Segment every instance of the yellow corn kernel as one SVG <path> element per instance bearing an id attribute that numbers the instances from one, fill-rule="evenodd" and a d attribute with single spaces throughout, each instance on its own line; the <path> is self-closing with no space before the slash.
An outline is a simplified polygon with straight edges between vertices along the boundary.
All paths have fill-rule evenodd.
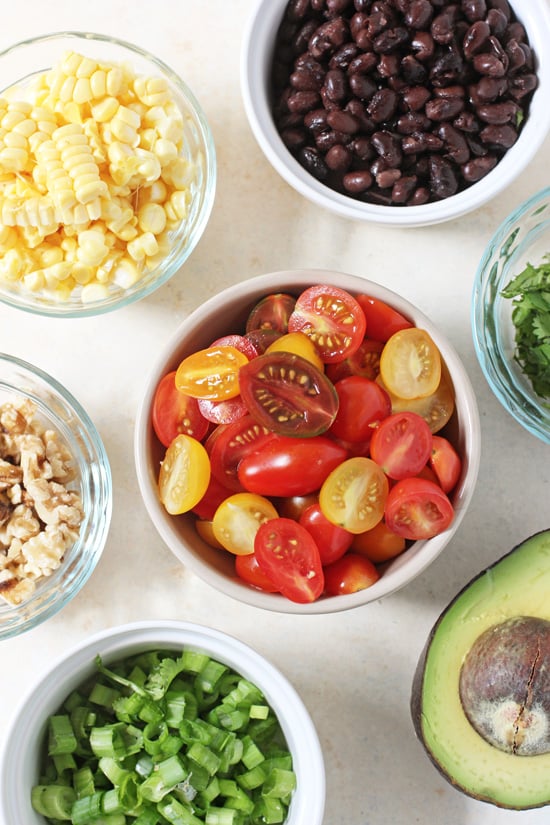
<path id="1" fill-rule="evenodd" d="M 73 99 L 74 90 L 76 83 L 76 79 L 73 75 L 65 78 L 63 82 L 59 91 L 58 99 L 63 103 L 67 103 Z"/>
<path id="2" fill-rule="evenodd" d="M 108 95 L 116 97 L 124 90 L 124 79 L 122 70 L 117 66 L 111 66 L 107 72 L 106 77 L 106 90 Z"/>
<path id="3" fill-rule="evenodd" d="M 73 92 L 72 98 L 75 103 L 81 105 L 90 101 L 93 96 L 90 81 L 88 77 L 77 77 Z"/>
<path id="4" fill-rule="evenodd" d="M 18 235 L 16 230 L 9 226 L 5 225 L 0 225 L 0 252 L 5 253 L 9 249 L 10 249 L 17 245 L 18 241 Z"/>
<path id="5" fill-rule="evenodd" d="M 63 249 L 59 246 L 55 246 L 51 244 L 44 244 L 43 249 L 39 251 L 39 257 L 42 268 L 47 267 L 64 260 Z"/>
<path id="6" fill-rule="evenodd" d="M 59 64 L 59 70 L 67 76 L 76 75 L 79 67 L 82 61 L 82 56 L 78 53 L 68 49 L 63 55 Z"/>
<path id="7" fill-rule="evenodd" d="M 23 271 L 23 259 L 18 249 L 14 248 L 10 248 L 3 256 L 0 260 L 0 277 L 4 280 L 13 281 L 18 280 Z"/>
<path id="8" fill-rule="evenodd" d="M 90 221 L 96 221 L 100 219 L 102 210 L 101 205 L 101 197 L 97 197 L 82 205 L 85 207 L 88 217 Z"/>
<path id="9" fill-rule="evenodd" d="M 97 62 L 92 59 L 85 56 L 81 56 L 81 60 L 76 70 L 76 78 L 86 78 L 88 79 L 92 77 L 94 72 L 97 70 L 98 66 Z"/>
<path id="10" fill-rule="evenodd" d="M 155 144 L 158 139 L 158 134 L 154 128 L 150 127 L 151 128 L 142 129 L 139 133 L 140 142 L 139 147 L 150 151 L 152 151 Z"/>
<path id="11" fill-rule="evenodd" d="M 108 248 L 105 242 L 105 233 L 99 229 L 88 229 L 79 233 L 78 238 L 77 260 L 84 264 L 91 266 L 96 266 L 100 265 L 108 253 Z"/>
<path id="12" fill-rule="evenodd" d="M 24 134 L 18 132 L 14 129 L 6 134 L 4 137 L 4 146 L 12 148 L 18 148 L 28 150 L 28 141 Z"/>
<path id="13" fill-rule="evenodd" d="M 13 128 L 26 119 L 26 114 L 16 109 L 8 109 L 8 111 L 4 114 L 0 123 L 3 129 L 10 132 Z"/>
<path id="14" fill-rule="evenodd" d="M 60 244 L 60 246 L 64 253 L 64 259 L 68 261 L 75 261 L 77 253 L 78 247 L 77 241 L 75 237 L 71 237 L 65 236 Z"/>
<path id="15" fill-rule="evenodd" d="M 50 287 L 55 287 L 59 281 L 64 281 L 71 275 L 72 265 L 70 262 L 64 261 L 60 261 L 42 269 L 46 283 Z"/>
<path id="16" fill-rule="evenodd" d="M 164 78 L 156 77 L 147 78 L 137 77 L 134 82 L 134 90 L 137 96 L 145 105 L 150 106 L 162 105 L 170 100 L 170 92 L 168 84 Z"/>
<path id="17" fill-rule="evenodd" d="M 127 289 L 135 284 L 141 278 L 141 271 L 136 262 L 127 256 L 123 256 L 117 263 L 114 269 L 113 276 L 113 280 L 116 285 L 123 289 Z"/>
<path id="18" fill-rule="evenodd" d="M 82 285 L 88 284 L 94 279 L 94 268 L 78 261 L 72 264 L 71 273 L 73 278 L 77 284 Z"/>
<path id="19" fill-rule="evenodd" d="M 109 291 L 107 287 L 100 283 L 92 283 L 82 286 L 81 299 L 83 303 L 90 303 L 103 300 L 108 297 Z"/>
<path id="20" fill-rule="evenodd" d="M 137 236 L 138 232 L 137 228 L 132 222 L 128 222 L 128 223 L 115 233 L 114 234 L 121 240 L 128 242 L 132 240 Z"/>
<path id="21" fill-rule="evenodd" d="M 43 289 L 46 283 L 42 270 L 36 269 L 25 275 L 22 280 L 25 288 L 32 292 L 37 292 Z"/>
<path id="22" fill-rule="evenodd" d="M 73 101 L 69 101 L 68 103 L 63 104 L 59 112 L 68 123 L 77 124 L 82 124 L 83 118 L 82 110 L 79 104 Z"/>
<path id="23" fill-rule="evenodd" d="M 102 69 L 97 68 L 90 77 L 90 85 L 93 98 L 101 98 L 105 96 L 106 92 L 106 72 Z"/>
<path id="24" fill-rule="evenodd" d="M 29 160 L 28 152 L 25 149 L 19 148 L 4 147 L 0 152 L 0 169 L 16 172 L 20 172 L 25 171 Z"/>
<path id="25" fill-rule="evenodd" d="M 185 189 L 192 183 L 194 175 L 194 169 L 193 165 L 183 158 L 179 157 L 166 165 L 162 171 L 162 177 L 164 181 L 174 188 L 181 190 Z"/>
<path id="26" fill-rule="evenodd" d="M 138 225 L 141 231 L 145 233 L 151 233 L 158 235 L 163 232 L 166 226 L 166 214 L 163 208 L 160 204 L 152 202 L 147 202 L 140 207 L 137 214 L 138 221 Z"/>
<path id="27" fill-rule="evenodd" d="M 138 147 L 135 152 L 138 161 L 136 165 L 136 172 L 143 182 L 151 183 L 159 178 L 162 171 L 160 161 L 153 153 Z"/>
<path id="28" fill-rule="evenodd" d="M 26 117 L 23 121 L 21 121 L 14 127 L 13 132 L 22 135 L 28 139 L 32 134 L 36 132 L 37 128 L 37 124 L 30 117 Z"/>
<path id="29" fill-rule="evenodd" d="M 159 160 L 159 161 L 163 166 L 174 160 L 178 157 L 178 148 L 174 142 L 163 138 L 158 138 L 155 142 L 153 148 L 154 153 Z"/>
<path id="30" fill-rule="evenodd" d="M 158 251 L 158 244 L 154 234 L 147 232 L 137 236 L 134 240 L 133 240 L 128 243 L 127 248 L 128 253 L 133 260 L 137 261 L 141 261 L 146 257 L 154 256 Z"/>
<path id="31" fill-rule="evenodd" d="M 165 206 L 165 209 L 170 208 L 175 217 L 171 219 L 178 221 L 187 217 L 189 196 L 187 191 L 177 190 L 171 194 L 168 202 Z"/>
<path id="32" fill-rule="evenodd" d="M 142 202 L 163 204 L 168 199 L 168 188 L 162 179 L 158 179 L 142 189 L 141 192 L 141 198 Z"/>
<path id="33" fill-rule="evenodd" d="M 96 122 L 103 123 L 111 121 L 118 111 L 120 105 L 118 100 L 114 97 L 108 96 L 91 105 L 91 115 Z"/>

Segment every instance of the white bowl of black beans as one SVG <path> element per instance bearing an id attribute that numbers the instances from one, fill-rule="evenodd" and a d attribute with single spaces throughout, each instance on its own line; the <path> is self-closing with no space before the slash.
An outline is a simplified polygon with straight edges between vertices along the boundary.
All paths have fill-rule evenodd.
<path id="1" fill-rule="evenodd" d="M 244 105 L 253 134 L 270 163 L 286 182 L 307 199 L 346 218 L 408 228 L 443 222 L 473 211 L 497 195 L 519 176 L 535 155 L 550 129 L 550 108 L 547 103 L 550 86 L 550 7 L 546 0 L 512 3 L 506 0 L 259 0 L 248 22 L 243 41 L 241 80 Z"/>

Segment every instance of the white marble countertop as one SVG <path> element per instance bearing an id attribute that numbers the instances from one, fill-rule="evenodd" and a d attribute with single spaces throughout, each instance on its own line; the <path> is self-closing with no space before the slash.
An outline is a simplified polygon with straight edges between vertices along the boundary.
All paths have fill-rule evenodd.
<path id="1" fill-rule="evenodd" d="M 470 296 L 477 263 L 490 236 L 509 211 L 544 184 L 550 160 L 548 139 L 523 176 L 489 205 L 452 223 L 417 229 L 388 229 L 340 220 L 305 201 L 274 173 L 255 142 L 245 116 L 239 90 L 239 54 L 242 32 L 254 0 L 157 0 L 154 4 L 121 0 L 55 0 L 20 0 L 4 18 L 0 49 L 25 38 L 58 30 L 87 30 L 119 36 L 153 52 L 181 74 L 200 101 L 212 126 L 218 157 L 219 181 L 213 213 L 205 234 L 188 262 L 172 281 L 145 300 L 113 314 L 81 320 L 57 320 L 35 317 L 0 305 L 0 349 L 32 362 L 56 377 L 80 400 L 98 427 L 111 461 L 114 483 L 114 509 L 111 529 L 102 559 L 83 591 L 60 614 L 23 636 L 0 642 L 0 738 L 6 729 L 15 702 L 53 658 L 92 633 L 116 624 L 143 619 L 180 619 L 206 624 L 231 633 L 259 650 L 284 672 L 301 694 L 317 727 L 325 756 L 327 776 L 326 825 L 534 825 L 548 821 L 548 809 L 514 814 L 465 798 L 439 777 L 415 738 L 409 714 L 409 695 L 414 667 L 431 626 L 447 602 L 475 574 L 533 532 L 549 527 L 550 449 L 528 434 L 506 413 L 489 390 L 475 357 L 470 329 Z M 341 270 L 375 280 L 402 294 L 443 327 L 466 365 L 479 401 L 483 446 L 477 493 L 455 537 L 436 562 L 408 587 L 381 602 L 346 613 L 310 617 L 266 614 L 220 595 L 179 564 L 160 539 L 141 504 L 133 461 L 133 426 L 145 379 L 164 341 L 187 314 L 216 291 L 240 280 L 273 270 L 309 267 Z"/>

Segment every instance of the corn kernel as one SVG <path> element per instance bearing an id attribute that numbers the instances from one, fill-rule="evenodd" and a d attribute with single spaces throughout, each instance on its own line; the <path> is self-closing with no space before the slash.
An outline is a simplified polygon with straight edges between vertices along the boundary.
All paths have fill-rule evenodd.
<path id="1" fill-rule="evenodd" d="M 39 269 L 30 272 L 24 276 L 23 281 L 25 288 L 32 292 L 37 292 L 43 289 L 46 283 L 43 272 Z"/>
<path id="2" fill-rule="evenodd" d="M 66 103 L 72 100 L 75 86 L 76 84 L 76 79 L 73 75 L 65 78 L 59 91 L 59 100 L 64 103 Z"/>
<path id="3" fill-rule="evenodd" d="M 93 96 L 90 81 L 88 77 L 78 77 L 75 84 L 73 92 L 73 101 L 78 104 L 81 105 L 90 101 Z"/>
<path id="4" fill-rule="evenodd" d="M 166 183 L 167 183 L 176 189 L 183 190 L 187 188 L 193 180 L 194 172 L 192 165 L 183 158 L 179 157 L 163 167 L 162 176 Z"/>
<path id="5" fill-rule="evenodd" d="M 67 50 L 64 54 L 59 65 L 59 69 L 67 76 L 76 75 L 79 67 L 82 61 L 82 56 L 71 50 Z"/>
<path id="6" fill-rule="evenodd" d="M 106 74 L 104 70 L 97 68 L 90 77 L 90 84 L 93 98 L 102 98 L 106 93 Z"/>
<path id="7" fill-rule="evenodd" d="M 108 70 L 106 77 L 106 90 L 108 95 L 116 97 L 120 94 L 124 86 L 123 74 L 122 71 L 119 67 L 113 66 Z"/>
<path id="8" fill-rule="evenodd" d="M 92 77 L 94 72 L 97 70 L 98 66 L 97 62 L 90 58 L 82 56 L 80 62 L 76 71 L 76 78 L 86 78 L 88 79 Z"/>
<path id="9" fill-rule="evenodd" d="M 82 303 L 90 303 L 103 300 L 109 296 L 108 288 L 102 284 L 98 283 L 90 283 L 82 286 L 81 297 Z"/>
<path id="10" fill-rule="evenodd" d="M 138 211 L 138 225 L 142 232 L 157 235 L 163 232 L 166 226 L 166 214 L 163 208 L 160 204 L 152 202 L 147 202 L 140 207 Z"/>

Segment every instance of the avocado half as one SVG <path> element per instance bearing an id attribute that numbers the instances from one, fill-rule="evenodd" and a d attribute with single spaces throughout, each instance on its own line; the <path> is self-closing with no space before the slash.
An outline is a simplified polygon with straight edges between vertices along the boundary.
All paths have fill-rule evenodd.
<path id="1" fill-rule="evenodd" d="M 531 536 L 467 584 L 445 609 L 433 627 L 418 663 L 412 686 L 411 713 L 416 733 L 432 761 L 446 779 L 467 795 L 503 808 L 522 810 L 550 805 L 550 529 Z"/>

